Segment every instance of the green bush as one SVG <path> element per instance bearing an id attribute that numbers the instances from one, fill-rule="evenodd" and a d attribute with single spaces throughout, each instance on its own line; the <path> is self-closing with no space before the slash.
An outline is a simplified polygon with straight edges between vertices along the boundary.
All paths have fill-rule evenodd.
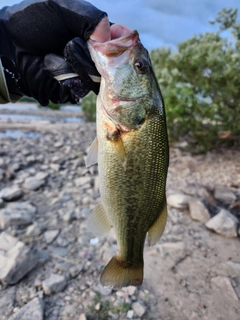
<path id="1" fill-rule="evenodd" d="M 159 49 L 151 52 L 151 57 L 157 78 L 161 88 L 166 106 L 167 120 L 170 140 L 176 140 L 182 137 L 186 138 L 193 143 L 198 151 L 205 151 L 223 142 L 230 144 L 239 144 L 240 138 L 240 50 L 240 23 L 236 21 L 237 15 L 237 10 L 228 9 L 230 10 L 223 9 L 212 23 L 217 23 L 220 29 L 214 33 L 208 33 L 196 36 L 180 44 L 177 52 L 173 52 L 169 49 Z M 221 32 L 227 29 L 232 33 L 232 40 L 222 36 Z"/>
<path id="2" fill-rule="evenodd" d="M 87 96 L 83 98 L 81 102 L 81 106 L 82 110 L 89 121 L 95 121 L 96 119 L 96 98 L 97 96 L 92 92 L 90 92 Z"/>

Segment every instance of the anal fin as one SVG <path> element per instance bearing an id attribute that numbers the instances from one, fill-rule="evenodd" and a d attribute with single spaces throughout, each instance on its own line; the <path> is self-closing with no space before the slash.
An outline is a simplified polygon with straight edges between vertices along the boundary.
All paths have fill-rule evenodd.
<path id="1" fill-rule="evenodd" d="M 152 226 L 150 228 L 148 231 L 148 242 L 149 246 L 154 245 L 157 243 L 157 242 L 161 237 L 164 231 L 166 225 L 167 219 L 167 203 L 165 198 L 164 206 L 159 216 Z"/>
<path id="2" fill-rule="evenodd" d="M 110 231 L 111 227 L 112 227 L 111 223 L 108 218 L 106 213 L 101 203 L 99 203 L 94 209 L 88 219 L 87 224 L 88 229 L 92 232 L 97 235 L 101 235 L 105 234 Z"/>

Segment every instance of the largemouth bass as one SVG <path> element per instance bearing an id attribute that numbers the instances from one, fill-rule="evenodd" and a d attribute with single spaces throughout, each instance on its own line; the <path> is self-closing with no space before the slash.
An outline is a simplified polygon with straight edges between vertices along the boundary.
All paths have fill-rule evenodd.
<path id="1" fill-rule="evenodd" d="M 103 271 L 100 279 L 101 285 L 115 288 L 119 288 L 131 285 L 140 285 L 143 280 L 143 253 L 146 234 L 148 234 L 148 245 L 153 245 L 160 239 L 165 227 L 167 216 L 167 209 L 165 191 L 169 155 L 167 131 L 163 99 L 152 67 L 148 52 L 141 43 L 137 31 L 133 31 L 129 34 L 114 40 L 103 43 L 89 42 L 89 50 L 92 58 L 101 76 L 100 92 L 97 98 L 97 137 L 91 145 L 86 162 L 87 167 L 98 162 L 100 185 L 101 202 L 92 212 L 88 221 L 88 226 L 91 231 L 99 235 L 103 234 L 114 228 L 118 243 L 119 251 L 110 261 Z"/>

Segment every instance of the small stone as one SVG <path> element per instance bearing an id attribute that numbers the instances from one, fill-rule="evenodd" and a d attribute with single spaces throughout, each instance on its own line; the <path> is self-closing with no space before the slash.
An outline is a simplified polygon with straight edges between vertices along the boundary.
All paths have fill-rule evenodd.
<path id="1" fill-rule="evenodd" d="M 172 206 L 173 207 L 179 209 L 183 209 L 188 208 L 188 202 L 190 198 L 190 197 L 180 193 L 178 194 L 169 194 L 167 197 L 167 201 L 168 205 Z"/>
<path id="2" fill-rule="evenodd" d="M 35 176 L 36 179 L 41 180 L 45 180 L 49 175 L 49 173 L 48 172 L 44 172 L 40 171 L 41 172 L 38 172 Z"/>
<path id="3" fill-rule="evenodd" d="M 76 219 L 76 215 L 75 212 L 71 211 L 67 212 L 62 216 L 63 221 L 68 222 L 70 222 Z"/>
<path id="4" fill-rule="evenodd" d="M 207 209 L 201 200 L 191 198 L 188 200 L 190 215 L 192 219 L 198 221 L 202 223 L 206 223 L 211 217 L 208 210 Z"/>
<path id="5" fill-rule="evenodd" d="M 59 171 L 60 169 L 60 164 L 56 163 L 51 163 L 50 166 L 51 169 L 55 171 Z"/>
<path id="6" fill-rule="evenodd" d="M 82 177 L 75 179 L 75 180 L 74 182 L 77 187 L 78 187 L 88 184 L 92 182 L 92 177 L 88 176 L 84 177 Z"/>
<path id="7" fill-rule="evenodd" d="M 130 319 L 132 319 L 134 314 L 134 310 L 128 310 L 127 314 L 127 318 Z"/>
<path id="8" fill-rule="evenodd" d="M 41 299 L 36 297 L 36 298 L 33 299 L 25 305 L 9 318 L 9 320 L 43 320 L 44 306 L 44 301 Z"/>
<path id="9" fill-rule="evenodd" d="M 81 265 L 75 265 L 77 266 L 73 266 L 69 269 L 69 273 L 71 277 L 72 278 L 73 278 L 77 277 L 82 270 L 83 270 L 83 266 Z"/>
<path id="10" fill-rule="evenodd" d="M 141 304 L 142 303 L 137 302 L 133 302 L 132 304 L 132 308 L 137 315 L 138 317 L 142 317 L 146 312 L 146 307 Z"/>
<path id="11" fill-rule="evenodd" d="M 6 201 L 13 201 L 19 199 L 23 194 L 22 190 L 17 187 L 13 187 L 11 188 L 5 188 L 0 191 L 0 198 L 1 198 Z"/>
<path id="12" fill-rule="evenodd" d="M 45 184 L 45 181 L 44 180 L 40 180 L 34 177 L 30 177 L 26 179 L 23 186 L 25 186 L 23 187 L 29 190 L 33 190 L 34 191 L 38 189 Z"/>
<path id="13" fill-rule="evenodd" d="M 62 291 L 66 286 L 67 282 L 65 277 L 61 275 L 56 274 L 52 274 L 49 278 L 45 279 L 42 283 L 42 285 L 44 292 L 46 295 L 50 295 L 50 294 Z"/>
<path id="14" fill-rule="evenodd" d="M 101 306 L 100 302 L 95 305 L 95 310 L 98 311 L 100 310 Z"/>
<path id="15" fill-rule="evenodd" d="M 30 204 L 26 203 L 15 202 L 8 205 L 7 208 L 3 209 L 0 210 L 0 224 L 1 228 L 6 228 L 10 226 L 25 226 L 30 224 L 33 222 L 35 213 L 36 212 L 36 208 Z"/>
<path id="16" fill-rule="evenodd" d="M 27 227 L 26 234 L 28 236 L 36 237 L 40 236 L 43 230 L 43 228 L 41 227 L 36 223 L 33 224 Z"/>
<path id="17" fill-rule="evenodd" d="M 0 250 L 7 251 L 14 247 L 18 241 L 18 239 L 10 235 L 5 232 L 2 232 L 0 235 Z"/>
<path id="18" fill-rule="evenodd" d="M 58 237 L 57 240 L 57 244 L 62 247 L 67 247 L 69 245 L 69 241 L 61 237 Z"/>
<path id="19" fill-rule="evenodd" d="M 48 244 L 52 243 L 56 238 L 60 232 L 60 230 L 47 230 L 49 231 L 45 231 L 44 234 L 45 239 L 47 243 Z"/>
<path id="20" fill-rule="evenodd" d="M 86 315 L 82 313 L 79 318 L 78 320 L 87 320 Z"/>
<path id="21" fill-rule="evenodd" d="M 105 287 L 104 287 L 99 283 L 96 288 L 96 292 L 97 290 L 101 295 L 106 296 L 110 294 L 111 294 L 112 290 L 111 288 Z"/>
<path id="22" fill-rule="evenodd" d="M 237 232 L 238 224 L 238 219 L 225 209 L 221 209 L 219 213 L 209 220 L 205 225 L 207 228 L 212 230 L 219 234 L 220 234 L 227 237 L 236 237 L 238 236 Z"/>
<path id="23" fill-rule="evenodd" d="M 217 186 L 215 189 L 214 194 L 214 198 L 219 201 L 225 204 L 230 204 L 236 200 L 236 196 L 234 192 L 230 189 L 226 187 L 222 186 Z"/>
<path id="24" fill-rule="evenodd" d="M 12 312 L 15 299 L 16 288 L 14 287 L 9 287 L 9 288 L 4 290 L 4 294 L 0 297 L 0 319 L 4 319 L 4 316 L 7 316 Z"/>
<path id="25" fill-rule="evenodd" d="M 128 286 L 127 288 L 127 292 L 129 296 L 131 296 L 135 294 L 137 290 L 138 289 L 134 286 Z"/>
<path id="26" fill-rule="evenodd" d="M 36 266 L 38 262 L 38 257 L 36 253 L 25 245 L 23 242 L 19 241 L 12 247 L 8 249 L 10 250 L 2 252 L 0 250 L 0 279 L 3 283 L 8 284 L 15 284 Z"/>

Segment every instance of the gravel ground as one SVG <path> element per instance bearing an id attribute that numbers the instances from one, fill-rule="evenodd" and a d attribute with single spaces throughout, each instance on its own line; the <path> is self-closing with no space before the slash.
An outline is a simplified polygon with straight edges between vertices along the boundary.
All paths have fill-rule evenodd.
<path id="1" fill-rule="evenodd" d="M 240 320 L 240 238 L 227 238 L 210 231 L 201 223 L 192 220 L 187 209 L 177 209 L 169 206 L 169 216 L 166 229 L 163 236 L 157 245 L 145 249 L 145 275 L 143 284 L 140 288 L 130 287 L 122 290 L 114 291 L 100 287 L 99 278 L 102 269 L 116 251 L 117 245 L 113 234 L 98 239 L 86 229 L 86 221 L 91 211 L 99 201 L 99 184 L 96 165 L 88 170 L 84 166 L 84 160 L 88 148 L 95 135 L 95 124 L 82 122 L 78 124 L 36 123 L 9 124 L 9 127 L 37 130 L 41 135 L 31 138 L 25 136 L 17 139 L 5 138 L 0 139 L 0 209 L 0 255 L 8 260 L 3 266 L 0 261 L 0 319 L 20 320 L 37 319 L 57 320 L 112 319 L 145 319 L 184 320 L 197 319 Z M 167 190 L 174 189 L 183 190 L 188 184 L 197 183 L 213 190 L 215 186 L 219 185 L 240 190 L 240 150 L 220 150 L 201 155 L 192 155 L 178 147 L 172 147 L 167 185 Z M 17 281 L 13 273 L 17 261 L 19 270 Z M 20 211 L 21 203 L 25 205 L 20 216 L 16 212 L 16 206 Z M 6 238 L 9 246 L 16 249 L 6 249 Z M 6 273 L 6 264 L 10 271 Z M 4 122 L 5 129 L 8 124 Z"/>

